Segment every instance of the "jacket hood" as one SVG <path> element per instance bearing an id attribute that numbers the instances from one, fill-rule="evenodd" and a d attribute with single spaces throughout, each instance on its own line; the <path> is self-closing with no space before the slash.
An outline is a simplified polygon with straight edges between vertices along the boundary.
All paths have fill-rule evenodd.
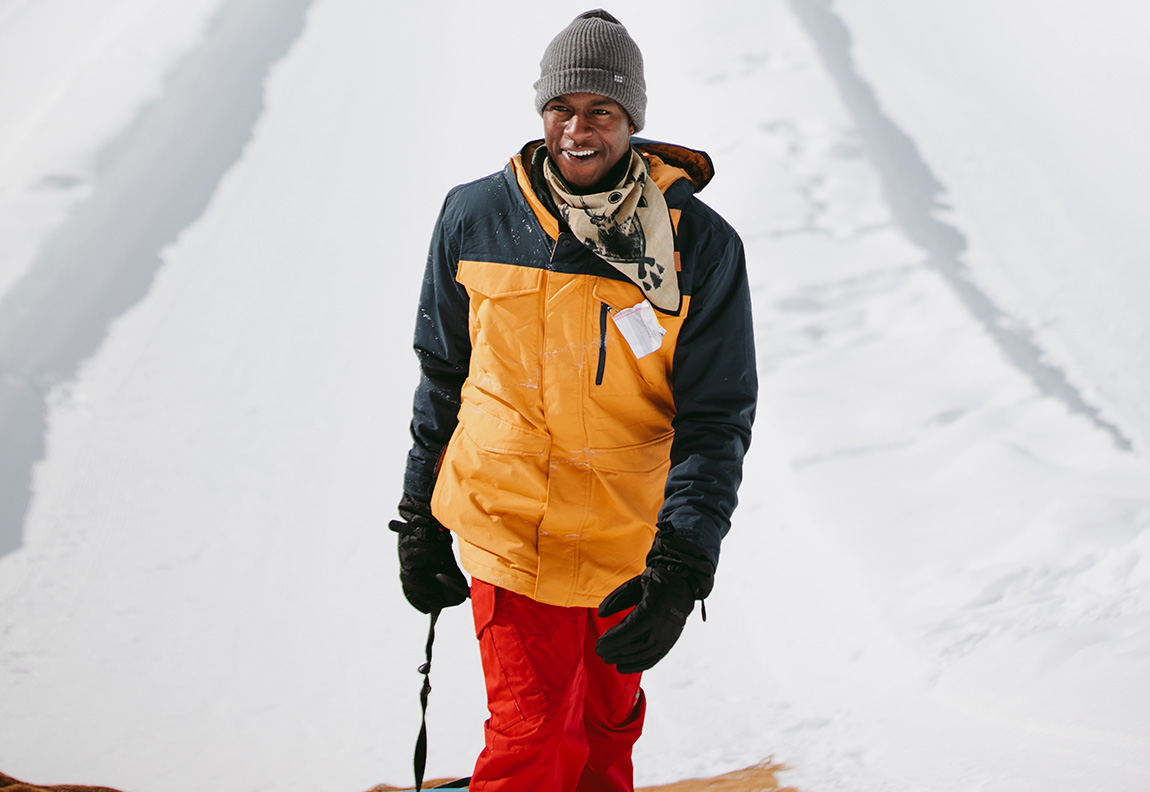
<path id="1" fill-rule="evenodd" d="M 709 155 L 705 152 L 674 144 L 633 137 L 632 144 L 642 152 L 656 156 L 669 166 L 682 170 L 687 179 L 692 183 L 695 193 L 701 192 L 714 176 L 714 165 Z"/>

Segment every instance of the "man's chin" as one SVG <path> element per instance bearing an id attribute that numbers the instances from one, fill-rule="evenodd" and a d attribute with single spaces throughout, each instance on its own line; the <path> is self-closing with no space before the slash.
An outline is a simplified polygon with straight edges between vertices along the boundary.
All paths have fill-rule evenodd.
<path id="1" fill-rule="evenodd" d="M 597 165 L 602 156 L 597 154 L 585 162 L 572 162 L 568 156 L 564 155 L 560 164 L 560 173 L 566 182 L 573 187 L 582 189 L 593 185 L 604 175 L 603 170 Z"/>

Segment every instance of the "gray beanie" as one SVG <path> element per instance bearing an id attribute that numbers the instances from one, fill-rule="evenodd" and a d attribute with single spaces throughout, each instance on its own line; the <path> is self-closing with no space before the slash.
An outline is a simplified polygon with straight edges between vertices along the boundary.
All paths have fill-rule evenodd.
<path id="1" fill-rule="evenodd" d="M 647 100 L 641 52 L 623 25 L 609 13 L 600 9 L 586 12 L 577 17 L 550 42 L 542 57 L 540 79 L 534 83 L 536 111 L 541 114 L 546 103 L 557 96 L 570 93 L 585 92 L 602 95 L 617 101 L 627 112 L 637 131 L 644 127 Z"/>

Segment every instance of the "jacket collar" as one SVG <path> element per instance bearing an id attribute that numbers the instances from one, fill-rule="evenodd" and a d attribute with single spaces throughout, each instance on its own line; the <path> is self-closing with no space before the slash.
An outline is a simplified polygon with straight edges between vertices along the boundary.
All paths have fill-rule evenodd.
<path id="1" fill-rule="evenodd" d="M 632 137 L 632 145 L 649 161 L 651 176 L 664 195 L 670 208 L 679 210 L 691 195 L 700 192 L 714 176 L 713 162 L 705 152 L 667 143 Z M 556 239 L 560 233 L 559 222 L 536 192 L 532 185 L 531 166 L 533 155 L 543 144 L 543 140 L 533 140 L 525 145 L 511 160 L 509 167 L 519 189 L 548 235 Z"/>

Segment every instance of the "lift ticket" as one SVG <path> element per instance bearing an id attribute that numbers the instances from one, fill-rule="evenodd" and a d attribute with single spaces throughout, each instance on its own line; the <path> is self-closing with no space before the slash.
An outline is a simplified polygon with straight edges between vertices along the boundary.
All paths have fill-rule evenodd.
<path id="1" fill-rule="evenodd" d="M 665 330 L 659 323 L 651 305 L 646 299 L 637 304 L 612 314 L 615 325 L 626 340 L 637 358 L 641 358 L 658 350 L 661 346 Z"/>

